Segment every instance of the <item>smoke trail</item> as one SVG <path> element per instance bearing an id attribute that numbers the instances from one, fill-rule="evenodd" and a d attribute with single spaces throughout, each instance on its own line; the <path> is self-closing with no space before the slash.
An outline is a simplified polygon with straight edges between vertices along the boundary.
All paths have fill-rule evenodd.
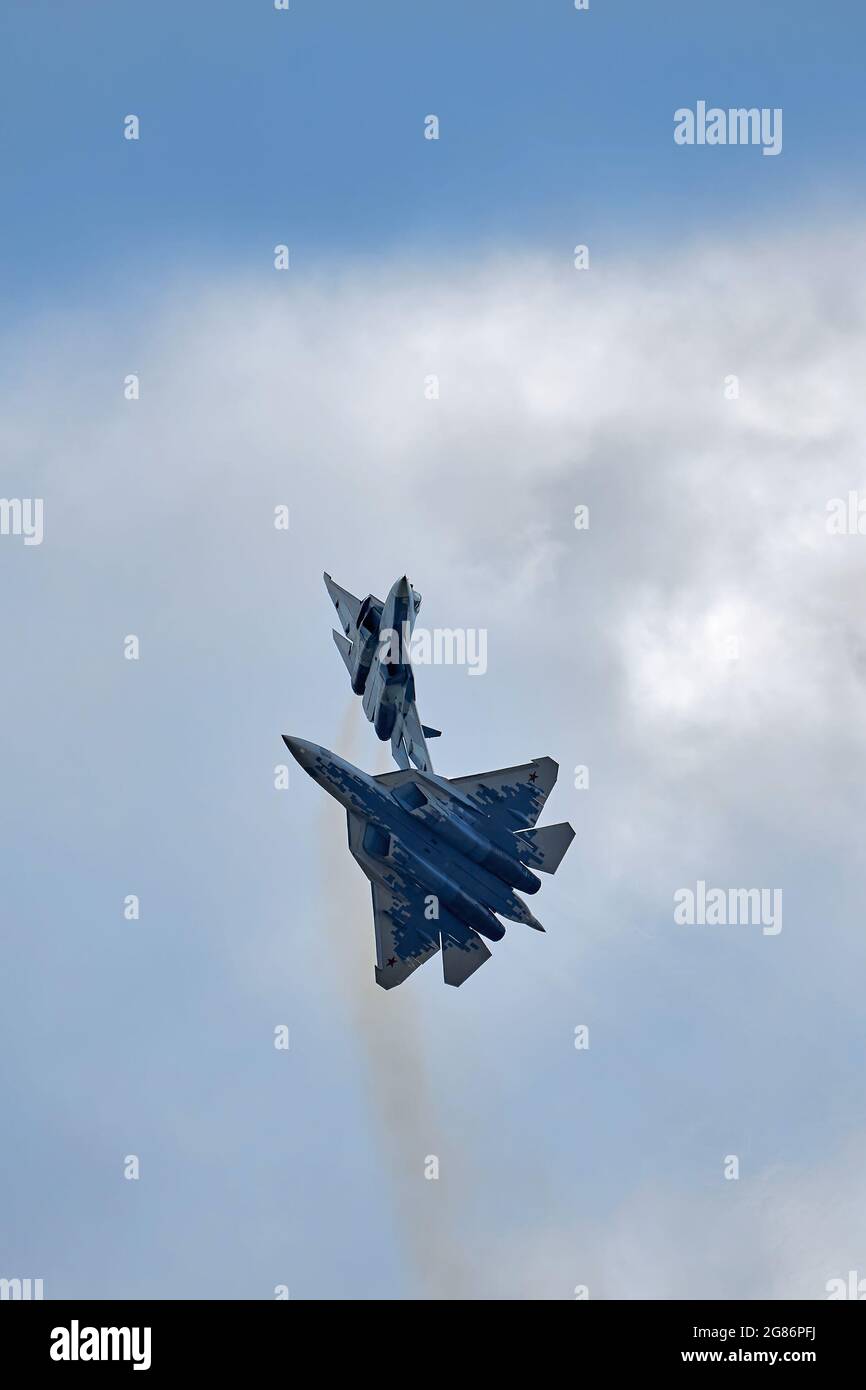
<path id="1" fill-rule="evenodd" d="M 418 999 L 403 993 L 410 984 L 387 993 L 374 982 L 374 950 L 369 887 L 346 851 L 345 814 L 330 798 L 326 798 L 320 825 L 320 841 L 327 898 L 328 929 L 338 946 L 333 955 L 339 985 L 346 998 L 354 1028 L 363 1046 L 366 1080 L 378 1120 L 384 1160 L 389 1166 L 398 1232 L 423 1294 L 430 1298 L 466 1298 L 468 1273 L 450 1192 L 459 1188 L 460 1137 L 446 1132 L 435 1103 L 426 1066 L 427 1054 L 435 1039 L 425 1043 L 418 1012 Z M 336 751 L 356 762 L 360 716 L 354 699 L 341 724 Z M 432 1154 L 442 1162 L 443 1172 L 438 1182 L 425 1179 L 424 1162 Z M 387 750 L 383 744 L 385 770 L 389 769 Z M 435 961 L 423 968 L 436 969 Z"/>

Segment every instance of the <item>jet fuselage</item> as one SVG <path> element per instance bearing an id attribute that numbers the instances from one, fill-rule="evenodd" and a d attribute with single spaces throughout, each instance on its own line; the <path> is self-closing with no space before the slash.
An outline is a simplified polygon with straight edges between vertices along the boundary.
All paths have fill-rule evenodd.
<path id="1" fill-rule="evenodd" d="M 343 632 L 333 631 L 333 637 L 350 677 L 353 693 L 362 696 L 364 712 L 381 741 L 390 740 L 394 758 L 400 768 L 405 770 L 412 764 L 423 771 L 433 771 L 426 739 L 438 736 L 439 731 L 422 725 L 416 707 L 415 682 L 411 664 L 412 633 L 422 599 L 405 575 L 395 582 L 384 602 L 370 593 L 362 600 L 340 586 L 325 572 L 324 581 L 339 618 Z"/>
<path id="2" fill-rule="evenodd" d="M 461 799 L 447 781 L 432 774 L 411 774 L 410 780 L 401 780 L 401 774 L 388 774 L 394 786 L 374 778 L 323 747 L 303 740 L 285 737 L 286 744 L 300 765 L 353 816 L 364 822 L 361 857 L 354 855 L 367 875 L 385 881 L 393 869 L 412 880 L 426 894 L 435 896 L 459 919 L 488 939 L 499 940 L 505 931 L 494 914 L 544 930 L 514 891 L 535 892 L 541 884 L 519 859 L 506 833 L 485 825 L 485 818 Z"/>
<path id="3" fill-rule="evenodd" d="M 364 688 L 363 707 L 379 738 L 384 741 L 391 738 L 398 717 L 407 705 L 415 701 L 415 686 L 408 648 L 421 600 L 404 576 L 393 585 L 384 604 Z"/>

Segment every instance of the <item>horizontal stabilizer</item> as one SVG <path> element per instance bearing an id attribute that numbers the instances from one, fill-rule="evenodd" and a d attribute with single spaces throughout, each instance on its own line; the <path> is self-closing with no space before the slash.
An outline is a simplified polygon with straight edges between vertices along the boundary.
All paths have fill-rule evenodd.
<path id="1" fill-rule="evenodd" d="M 353 644 L 344 636 L 335 630 L 331 630 L 336 645 L 350 674 L 352 674 L 352 656 Z"/>
<path id="2" fill-rule="evenodd" d="M 441 737 L 441 731 L 425 725 L 422 725 L 422 731 L 426 739 L 427 738 Z"/>
<path id="3" fill-rule="evenodd" d="M 575 832 L 569 823 L 560 823 L 519 832 L 514 835 L 519 859 L 526 865 L 547 873 L 555 873 L 574 837 Z"/>

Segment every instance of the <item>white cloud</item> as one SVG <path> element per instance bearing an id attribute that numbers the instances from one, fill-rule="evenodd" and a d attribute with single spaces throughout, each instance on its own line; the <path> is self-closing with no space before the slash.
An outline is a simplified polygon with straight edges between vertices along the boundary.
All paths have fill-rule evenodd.
<path id="1" fill-rule="evenodd" d="M 850 1270 L 866 1279 L 866 1233 L 864 1167 L 866 1146 L 859 1137 L 843 1152 L 807 1168 L 787 1161 L 752 1176 L 745 1170 L 738 1180 L 724 1180 L 720 1161 L 712 1184 L 702 1183 L 700 1190 L 673 1190 L 666 1184 L 638 1190 L 607 1220 L 529 1232 L 504 1243 L 478 1277 L 488 1296 L 557 1299 L 574 1298 L 577 1285 L 586 1286 L 591 1299 L 627 1298 L 644 1299 L 826 1299 L 829 1281 L 841 1279 L 848 1283 Z"/>
<path id="2" fill-rule="evenodd" d="M 131 304 L 33 326 L 2 389 L 3 494 L 45 497 L 45 544 L 27 551 L 0 540 L 8 590 L 16 586 L 2 763 L 20 809 L 44 825 L 51 853 L 78 862 L 86 846 L 160 804 L 160 851 L 186 882 L 192 832 L 206 825 L 210 898 L 218 911 L 225 873 L 252 899 L 242 938 L 227 923 L 215 941 L 249 988 L 266 989 L 286 939 L 276 900 L 290 878 L 315 903 L 315 867 L 302 838 L 313 788 L 298 787 L 292 833 L 255 799 L 283 730 L 328 741 L 347 700 L 342 668 L 331 646 L 322 568 L 353 589 L 380 591 L 406 570 L 423 593 L 427 626 L 489 628 L 489 671 L 482 681 L 445 667 L 418 672 L 422 716 L 446 732 L 435 753 L 447 775 L 551 752 L 563 766 L 551 814 L 574 820 L 579 836 L 561 872 L 539 898 L 545 943 L 510 935 L 455 1005 L 434 977 L 407 985 L 443 1043 L 432 1058 L 433 1083 L 474 1114 L 479 1090 L 501 1083 L 502 1104 L 520 1112 L 546 1068 L 544 1014 L 591 1008 L 607 1022 L 597 1053 L 618 1077 L 616 1049 L 647 1045 L 648 1091 L 675 1135 L 688 1126 L 682 1076 L 669 1076 L 654 1049 L 682 1040 L 691 1095 L 701 1098 L 707 1066 L 722 1067 L 733 1130 L 750 1077 L 747 1049 L 719 1062 L 713 1038 L 734 997 L 743 1030 L 767 1054 L 777 1032 L 790 1040 L 806 1007 L 812 1030 L 843 1029 L 823 1066 L 792 1043 L 773 1056 L 774 1089 L 763 1114 L 765 1148 L 781 1144 L 794 1115 L 807 1132 L 861 1019 L 862 933 L 857 915 L 863 816 L 866 538 L 826 535 L 826 500 L 865 487 L 866 300 L 856 236 L 821 232 L 677 254 L 670 264 L 614 264 L 582 273 L 519 257 L 463 267 L 358 265 L 329 281 L 275 275 L 271 290 L 227 278 L 215 288 L 183 274 L 145 313 Z M 588 1236 L 605 1293 L 684 1288 L 707 1254 L 691 1219 L 689 1158 L 654 1206 L 614 1137 L 603 1164 L 625 1194 L 611 1232 L 572 1226 L 560 1281 L 572 1279 L 572 1245 Z M 784 882 L 786 929 L 776 941 L 673 934 L 672 889 L 713 875 L 723 885 Z M 778 1288 L 801 1289 L 804 1253 L 782 1236 Z M 563 1130 L 532 1134 L 534 1157 L 553 1167 L 568 1160 Z M 116 656 L 125 632 L 143 635 L 138 686 Z M 808 1222 L 818 1223 L 825 1175 L 795 1185 Z M 519 1044 L 488 1039 L 517 1009 L 529 1018 Z M 846 1092 L 839 1080 L 828 1148 L 844 1142 Z M 742 1292 L 742 1268 L 730 1253 L 713 1288 Z M 33 764 L 49 728 L 62 771 Z M 591 1101 L 621 1116 L 624 1097 L 614 1084 Z M 290 504 L 290 535 L 273 532 L 273 506 Z M 572 790 L 570 768 L 590 765 L 591 791 Z M 141 401 L 123 401 L 127 372 L 141 375 Z M 713 1240 L 735 1240 L 712 1204 Z M 573 529 L 575 504 L 590 506 L 590 530 Z M 735 1224 L 742 1245 L 776 1237 Z M 424 378 L 440 376 L 440 400 L 424 399 Z M 740 399 L 725 400 L 724 379 L 739 376 Z M 542 1229 L 539 1262 L 552 1258 Z"/>

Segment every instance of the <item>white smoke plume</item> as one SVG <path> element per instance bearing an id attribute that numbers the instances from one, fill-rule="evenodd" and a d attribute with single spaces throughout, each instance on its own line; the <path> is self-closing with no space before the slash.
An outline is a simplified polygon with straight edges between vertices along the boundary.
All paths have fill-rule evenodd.
<path id="1" fill-rule="evenodd" d="M 432 1040 L 425 1038 L 417 998 L 410 997 L 405 986 L 386 993 L 374 981 L 373 966 L 375 953 L 369 888 L 347 850 L 344 812 L 330 797 L 325 799 L 319 823 L 321 872 L 330 939 L 336 944 L 332 957 L 338 987 L 344 995 L 363 1054 L 365 1079 L 378 1147 L 390 1173 L 394 1222 L 421 1297 L 449 1298 L 470 1296 L 456 1213 L 450 1194 L 456 1189 L 461 1137 L 448 1131 L 431 1083 L 427 1059 Z M 357 701 L 353 700 L 341 722 L 334 749 L 351 761 L 363 764 L 360 735 L 364 723 Z M 445 1149 L 449 1155 L 449 1181 L 425 1178 L 425 1159 L 441 1155 Z M 392 771 L 385 742 L 376 757 L 378 771 Z M 435 960 L 425 968 L 438 968 Z"/>

